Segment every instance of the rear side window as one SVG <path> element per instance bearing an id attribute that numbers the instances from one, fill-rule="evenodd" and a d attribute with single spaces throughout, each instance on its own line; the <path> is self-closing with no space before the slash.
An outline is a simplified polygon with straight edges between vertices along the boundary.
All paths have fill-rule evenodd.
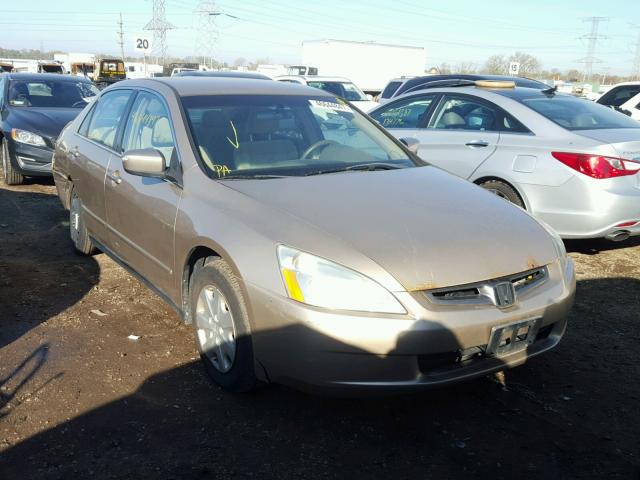
<path id="1" fill-rule="evenodd" d="M 87 138 L 102 144 L 110 148 L 114 148 L 116 139 L 116 134 L 122 118 L 132 93 L 130 90 L 115 90 L 117 91 L 108 92 L 101 96 L 90 118 L 86 133 Z"/>
<path id="2" fill-rule="evenodd" d="M 395 102 L 378 110 L 370 115 L 385 128 L 409 129 L 407 128 L 415 129 L 423 125 L 427 114 L 434 100 L 434 95 L 414 97 L 400 101 Z"/>
<path id="3" fill-rule="evenodd" d="M 169 167 L 176 150 L 168 111 L 160 98 L 155 95 L 145 92 L 140 92 L 137 97 L 132 107 L 122 141 L 123 151 L 152 148 L 161 152 L 165 159 L 165 165 Z"/>
<path id="4" fill-rule="evenodd" d="M 588 100 L 570 96 L 556 95 L 521 99 L 522 103 L 557 124 L 569 130 L 582 130 L 628 128 L 639 128 L 640 124 L 627 116 L 610 108 Z"/>
<path id="5" fill-rule="evenodd" d="M 499 131 L 501 128 L 502 112 L 497 108 L 469 97 L 457 96 L 447 96 L 435 116 L 431 123 L 431 128 L 438 129 L 468 130 L 489 131 Z"/>
<path id="6" fill-rule="evenodd" d="M 640 92 L 640 85 L 630 85 L 628 86 L 623 86 L 615 87 L 608 92 L 603 95 L 598 101 L 601 105 L 614 106 L 618 107 L 632 98 Z"/>

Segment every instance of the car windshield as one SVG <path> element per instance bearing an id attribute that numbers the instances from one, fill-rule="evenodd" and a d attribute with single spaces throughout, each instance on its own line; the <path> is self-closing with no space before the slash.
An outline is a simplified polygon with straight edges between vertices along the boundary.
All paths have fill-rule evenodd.
<path id="1" fill-rule="evenodd" d="M 100 92 L 92 83 L 83 81 L 75 81 L 35 80 L 11 80 L 9 87 L 8 101 L 10 106 L 29 107 L 66 108 L 84 108 L 90 100 Z"/>
<path id="2" fill-rule="evenodd" d="M 391 98 L 396 91 L 400 86 L 403 83 L 400 81 L 390 81 L 384 89 L 381 94 L 381 97 L 387 99 L 387 98 Z"/>
<path id="3" fill-rule="evenodd" d="M 354 84 L 350 82 L 330 81 L 308 81 L 307 85 L 311 87 L 320 89 L 350 101 L 366 101 L 367 99 L 364 93 Z"/>
<path id="4" fill-rule="evenodd" d="M 182 98 L 192 133 L 203 162 L 214 178 L 269 178 L 275 176 L 298 176 L 354 170 L 368 170 L 402 168 L 415 166 L 414 161 L 389 137 L 368 119 L 341 100 L 327 96 L 316 97 L 275 95 L 230 95 L 226 96 L 195 96 Z"/>
<path id="5" fill-rule="evenodd" d="M 640 124 L 636 121 L 621 113 L 592 101 L 571 96 L 559 95 L 540 96 L 520 99 L 522 103 L 559 125 L 569 130 L 584 130 L 630 128 L 640 128 Z"/>

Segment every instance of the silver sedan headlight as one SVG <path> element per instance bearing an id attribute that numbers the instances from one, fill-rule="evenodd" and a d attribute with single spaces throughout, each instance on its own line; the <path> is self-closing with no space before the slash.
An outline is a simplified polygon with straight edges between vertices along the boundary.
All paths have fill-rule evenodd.
<path id="1" fill-rule="evenodd" d="M 407 312 L 396 298 L 385 288 L 373 280 L 355 271 L 325 259 L 285 246 L 279 245 L 277 251 L 282 275 L 289 297 L 294 300 L 310 305 L 330 309 L 348 310 L 383 313 L 403 314 Z"/>
<path id="2" fill-rule="evenodd" d="M 17 142 L 35 146 L 46 146 L 46 142 L 44 140 L 41 136 L 29 131 L 13 128 L 11 132 L 12 139 Z"/>

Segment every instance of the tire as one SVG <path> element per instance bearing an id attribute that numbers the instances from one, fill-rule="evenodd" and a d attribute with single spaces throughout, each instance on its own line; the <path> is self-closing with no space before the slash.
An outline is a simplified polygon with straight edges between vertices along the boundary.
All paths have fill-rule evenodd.
<path id="1" fill-rule="evenodd" d="M 524 203 L 519 195 L 515 189 L 508 184 L 502 181 L 498 180 L 489 180 L 480 184 L 481 187 L 514 204 L 521 208 L 526 209 Z"/>
<path id="2" fill-rule="evenodd" d="M 73 188 L 72 189 L 69 204 L 69 221 L 70 237 L 77 252 L 84 255 L 91 255 L 95 253 L 96 249 L 89 236 L 82 214 L 81 201 Z"/>
<path id="3" fill-rule="evenodd" d="M 2 157 L 3 177 L 5 184 L 10 185 L 21 185 L 24 181 L 24 177 L 21 173 L 16 172 L 11 162 L 7 139 L 2 138 Z"/>
<path id="4" fill-rule="evenodd" d="M 226 390 L 233 392 L 248 392 L 257 388 L 258 382 L 255 375 L 251 331 L 245 302 L 238 280 L 230 266 L 223 260 L 217 257 L 208 257 L 197 262 L 190 280 L 190 301 L 192 321 L 196 342 L 205 370 L 213 382 Z"/>

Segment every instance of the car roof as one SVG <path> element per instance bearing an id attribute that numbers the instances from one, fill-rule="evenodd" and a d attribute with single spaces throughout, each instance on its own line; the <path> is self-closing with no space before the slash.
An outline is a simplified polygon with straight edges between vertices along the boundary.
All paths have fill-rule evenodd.
<path id="1" fill-rule="evenodd" d="M 221 77 L 193 77 L 187 76 L 175 77 L 161 77 L 150 79 L 126 80 L 117 83 L 118 87 L 134 86 L 153 88 L 160 83 L 171 87 L 181 96 L 226 95 L 278 95 L 323 96 L 335 98 L 335 96 L 323 91 L 303 85 L 283 82 L 267 81 L 256 79 Z"/>
<path id="2" fill-rule="evenodd" d="M 543 89 L 549 86 L 536 80 L 520 77 L 497 75 L 467 74 L 448 74 L 446 75 L 432 75 L 416 77 L 405 81 L 401 87 L 396 91 L 394 97 L 402 94 L 413 88 L 416 88 L 422 84 L 427 84 L 431 82 L 437 82 L 449 80 L 482 80 L 505 81 L 514 81 L 518 86 L 525 87 L 530 87 Z"/>
<path id="3" fill-rule="evenodd" d="M 176 74 L 173 76 L 184 77 L 190 76 L 193 77 L 210 77 L 243 78 L 247 78 L 271 80 L 271 78 L 266 75 L 260 73 L 254 72 L 232 71 L 206 71 L 192 70 L 188 70 Z"/>
<path id="4" fill-rule="evenodd" d="M 276 80 L 289 79 L 298 79 L 308 81 L 335 81 L 352 83 L 352 81 L 346 77 L 330 76 L 308 75 L 302 76 L 304 75 L 284 75 L 276 77 Z"/>
<path id="5" fill-rule="evenodd" d="M 477 96 L 485 98 L 494 94 L 509 98 L 518 101 L 525 99 L 543 97 L 548 97 L 549 93 L 537 88 L 522 87 L 500 88 L 483 87 L 472 85 L 466 85 L 462 86 L 443 86 L 432 88 L 416 89 L 389 100 L 394 101 L 399 100 L 402 98 L 412 97 L 420 94 L 429 93 L 444 93 L 481 94 Z M 557 96 L 578 98 L 570 94 L 558 93 L 554 91 L 552 96 Z M 389 102 L 382 105 L 386 106 L 390 104 Z"/>
<path id="6" fill-rule="evenodd" d="M 4 74 L 13 80 L 37 81 L 50 80 L 61 81 L 65 81 L 82 82 L 91 83 L 91 81 L 84 77 L 61 74 L 49 73 L 39 73 L 17 72 L 8 72 Z"/>

